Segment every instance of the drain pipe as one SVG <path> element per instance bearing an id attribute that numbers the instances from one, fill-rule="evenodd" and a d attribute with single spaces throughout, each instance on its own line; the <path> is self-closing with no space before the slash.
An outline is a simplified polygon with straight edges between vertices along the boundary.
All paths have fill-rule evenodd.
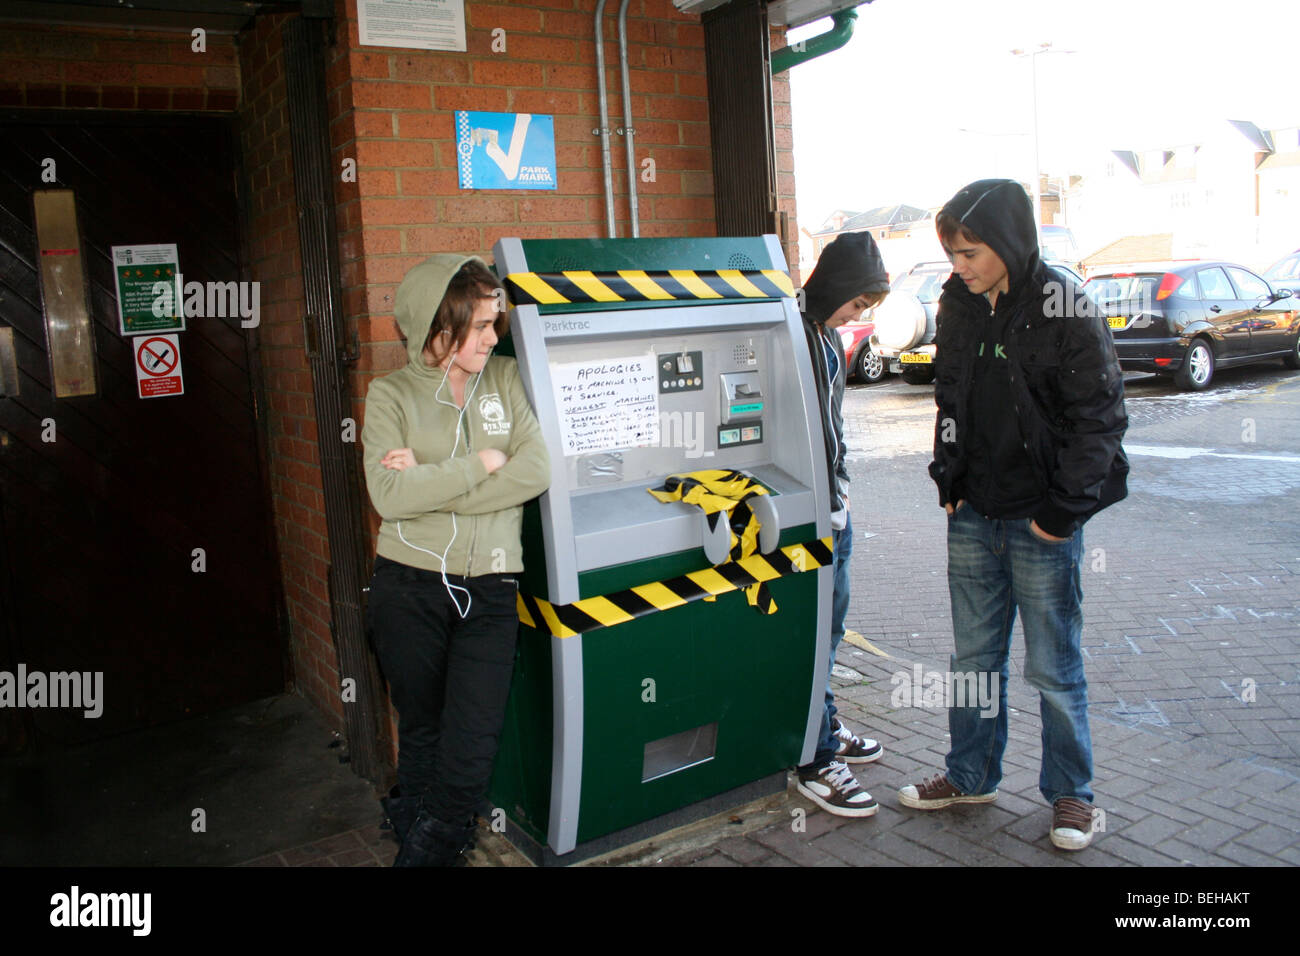
<path id="1" fill-rule="evenodd" d="M 634 148 L 634 132 L 630 101 L 631 90 L 629 75 L 626 21 L 626 15 L 630 0 L 622 0 L 618 20 L 620 61 L 624 120 L 622 132 L 625 136 L 628 178 L 628 191 L 631 219 L 631 237 L 639 237 L 639 224 L 637 186 L 637 173 Z"/>
<path id="2" fill-rule="evenodd" d="M 600 116 L 600 127 L 592 133 L 599 134 L 601 141 L 603 175 L 608 237 L 616 238 L 614 195 L 609 135 L 609 124 L 602 22 L 606 0 L 599 0 L 595 13 L 595 36 L 596 66 L 598 78 L 598 93 Z"/>
<path id="3" fill-rule="evenodd" d="M 800 64 L 842 48 L 853 35 L 857 14 L 855 9 L 846 9 L 833 14 L 833 26 L 827 32 L 776 51 L 771 55 L 771 73 L 776 75 Z M 864 0 L 868 4 L 872 0 Z"/>

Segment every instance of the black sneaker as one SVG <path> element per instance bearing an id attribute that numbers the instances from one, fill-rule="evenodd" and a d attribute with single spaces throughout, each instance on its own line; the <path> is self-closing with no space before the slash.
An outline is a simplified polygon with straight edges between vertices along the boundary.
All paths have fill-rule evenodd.
<path id="1" fill-rule="evenodd" d="M 866 817 L 874 815 L 878 809 L 878 805 L 869 793 L 862 789 L 846 764 L 838 759 L 834 759 L 819 771 L 800 771 L 797 788 L 799 792 L 830 813 L 848 817 Z"/>
<path id="2" fill-rule="evenodd" d="M 852 733 L 842 722 L 835 718 L 835 726 L 831 731 L 839 741 L 835 756 L 836 759 L 845 763 L 868 763 L 879 759 L 883 754 L 883 747 L 875 740 L 868 738 L 861 738 Z"/>

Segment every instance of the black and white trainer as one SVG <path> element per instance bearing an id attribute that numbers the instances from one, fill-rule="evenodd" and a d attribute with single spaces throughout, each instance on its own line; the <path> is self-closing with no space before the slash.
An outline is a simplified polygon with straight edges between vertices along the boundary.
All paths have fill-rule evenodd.
<path id="1" fill-rule="evenodd" d="M 866 817 L 874 815 L 879 807 L 871 795 L 861 787 L 847 765 L 839 759 L 832 759 L 827 766 L 819 770 L 800 771 L 797 787 L 799 792 L 830 813 L 848 817 Z"/>
<path id="2" fill-rule="evenodd" d="M 883 748 L 875 739 L 857 737 L 837 717 L 832 731 L 838 742 L 835 758 L 845 763 L 867 763 L 880 759 L 883 754 Z"/>

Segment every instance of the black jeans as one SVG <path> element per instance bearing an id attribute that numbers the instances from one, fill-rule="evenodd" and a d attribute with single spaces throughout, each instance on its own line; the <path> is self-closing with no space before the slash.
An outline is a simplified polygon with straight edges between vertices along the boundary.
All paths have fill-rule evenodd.
<path id="1" fill-rule="evenodd" d="M 492 574 L 467 578 L 448 574 L 448 581 L 470 590 L 470 611 L 463 621 L 438 574 L 377 556 L 370 588 L 367 615 L 373 643 L 399 716 L 399 781 L 403 796 L 421 796 L 428 811 L 444 823 L 463 823 L 477 809 L 489 786 L 512 677 L 518 626 L 515 575 Z M 464 608 L 465 592 L 456 591 L 457 599 Z"/>

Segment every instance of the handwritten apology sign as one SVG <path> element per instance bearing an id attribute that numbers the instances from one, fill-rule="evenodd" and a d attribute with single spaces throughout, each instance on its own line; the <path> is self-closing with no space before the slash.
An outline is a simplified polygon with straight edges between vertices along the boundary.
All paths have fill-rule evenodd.
<path id="1" fill-rule="evenodd" d="M 556 398 L 563 447 L 565 455 L 654 445 L 659 442 L 659 418 L 657 376 L 654 354 L 552 365 L 550 369 Z"/>

